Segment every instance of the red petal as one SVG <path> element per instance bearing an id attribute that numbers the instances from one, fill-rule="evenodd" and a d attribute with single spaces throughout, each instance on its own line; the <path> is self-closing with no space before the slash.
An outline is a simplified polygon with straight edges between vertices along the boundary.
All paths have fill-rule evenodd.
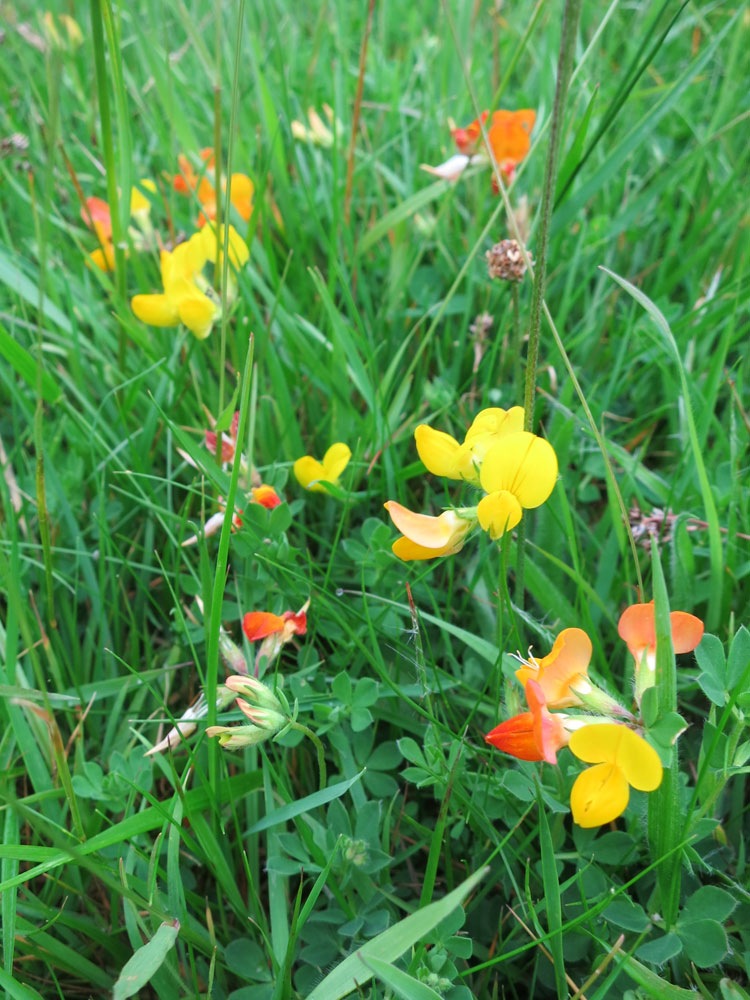
<path id="1" fill-rule="evenodd" d="M 500 724 L 485 736 L 485 740 L 502 751 L 522 760 L 535 761 L 540 761 L 544 759 L 538 748 L 534 732 L 534 717 L 530 711 L 515 716 Z"/>
<path id="2" fill-rule="evenodd" d="M 284 626 L 284 618 L 275 614 L 264 612 L 250 612 L 245 614 L 243 621 L 243 629 L 248 640 L 252 642 L 263 638 L 282 630 Z"/>

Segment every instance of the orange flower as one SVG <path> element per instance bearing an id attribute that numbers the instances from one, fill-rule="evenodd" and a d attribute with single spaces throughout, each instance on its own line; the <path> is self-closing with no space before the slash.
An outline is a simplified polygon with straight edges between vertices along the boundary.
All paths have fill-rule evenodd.
<path id="1" fill-rule="evenodd" d="M 266 484 L 262 484 L 258 487 L 252 487 L 251 492 L 252 502 L 259 504 L 270 510 L 279 506 L 283 502 L 272 486 Z"/>
<path id="2" fill-rule="evenodd" d="M 625 609 L 618 622 L 618 633 L 625 641 L 637 664 L 641 665 L 645 652 L 647 665 L 653 670 L 655 666 L 656 646 L 654 601 L 644 604 L 636 604 Z M 673 646 L 675 653 L 684 653 L 692 651 L 700 643 L 704 629 L 704 623 L 697 617 L 685 612 L 675 611 L 670 613 Z"/>
<path id="3" fill-rule="evenodd" d="M 216 194 L 213 179 L 215 160 L 213 149 L 208 147 L 200 150 L 199 157 L 206 164 L 202 175 L 195 170 L 187 156 L 180 154 L 178 160 L 180 173 L 172 178 L 173 186 L 176 191 L 188 195 L 194 191 L 203 209 L 198 218 L 199 228 L 216 218 Z M 240 173 L 233 173 L 231 179 L 231 198 L 232 204 L 242 219 L 247 222 L 252 214 L 253 206 L 254 184 L 247 175 Z M 226 178 L 222 176 L 222 191 L 226 191 Z"/>
<path id="4" fill-rule="evenodd" d="M 481 126 L 486 122 L 488 115 L 488 111 L 484 110 L 481 114 L 480 118 L 476 119 L 468 125 L 464 127 L 460 127 L 451 129 L 451 135 L 460 153 L 471 157 L 476 152 L 481 140 Z"/>
<path id="5" fill-rule="evenodd" d="M 562 713 L 552 714 L 548 711 L 543 689 L 536 681 L 529 679 L 524 687 L 530 711 L 515 716 L 500 724 L 485 736 L 485 740 L 502 751 L 523 760 L 534 761 L 545 761 L 555 765 L 557 752 L 569 742 L 570 735 L 565 726 L 565 722 L 569 717 Z"/>
<path id="6" fill-rule="evenodd" d="M 299 612 L 295 613 L 288 611 L 279 616 L 275 614 L 266 612 L 247 612 L 243 619 L 243 629 L 248 640 L 252 642 L 282 632 L 284 642 L 289 641 L 296 635 L 304 635 L 306 631 L 306 613 L 308 601 Z"/>
<path id="7" fill-rule="evenodd" d="M 534 126 L 536 115 L 535 110 L 526 109 L 517 111 L 500 110 L 493 113 L 491 125 L 487 135 L 494 159 L 498 167 L 508 180 L 512 179 L 515 168 L 524 158 L 530 149 L 530 135 Z M 493 178 L 493 187 L 496 187 L 496 178 Z"/>
<path id="8" fill-rule="evenodd" d="M 264 612 L 250 612 L 245 614 L 243 621 L 243 631 L 250 642 L 262 640 L 255 660 L 255 676 L 258 676 L 261 663 L 265 660 L 268 665 L 281 650 L 283 645 L 293 640 L 296 635 L 305 635 L 307 627 L 306 613 L 310 603 L 309 599 L 297 613 L 288 611 L 280 615 Z"/>
<path id="9" fill-rule="evenodd" d="M 585 632 L 578 628 L 569 628 L 558 634 L 550 654 L 538 660 L 532 659 L 516 671 L 516 676 L 523 686 L 530 680 L 536 681 L 544 693 L 549 708 L 562 708 L 582 704 L 578 692 L 587 693 L 593 688 L 588 680 L 588 667 L 592 652 L 591 640 Z"/>
<path id="10" fill-rule="evenodd" d="M 85 224 L 94 230 L 102 241 L 111 238 L 112 232 L 111 217 L 109 205 L 107 202 L 100 198 L 92 196 L 86 199 L 85 203 L 86 207 L 81 209 L 81 216 Z"/>

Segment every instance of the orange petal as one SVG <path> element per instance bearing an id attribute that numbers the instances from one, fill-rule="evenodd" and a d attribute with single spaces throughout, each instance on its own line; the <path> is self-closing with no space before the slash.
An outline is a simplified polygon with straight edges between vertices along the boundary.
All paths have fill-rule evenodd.
<path id="1" fill-rule="evenodd" d="M 540 685 L 532 679 L 526 683 L 525 690 L 526 698 L 534 720 L 534 733 L 537 746 L 542 758 L 549 763 L 556 764 L 556 752 L 568 743 L 569 736 L 563 725 L 563 716 L 551 714 L 548 710 L 544 693 Z"/>
<path id="2" fill-rule="evenodd" d="M 101 239 L 110 239 L 112 232 L 111 217 L 109 205 L 106 201 L 97 197 L 90 197 L 85 200 L 86 208 L 81 208 L 81 216 L 86 225 L 98 232 Z"/>
<path id="3" fill-rule="evenodd" d="M 518 759 L 530 761 L 540 761 L 544 758 L 538 747 L 534 732 L 534 717 L 530 711 L 515 716 L 500 724 L 485 736 L 485 740 L 505 753 L 512 755 Z"/>
<path id="4" fill-rule="evenodd" d="M 262 483 L 261 486 L 253 488 L 251 491 L 253 502 L 257 503 L 269 509 L 273 509 L 281 504 L 282 500 L 278 495 L 273 487 Z"/>
<path id="5" fill-rule="evenodd" d="M 684 653 L 692 651 L 701 641 L 704 630 L 704 623 L 697 617 L 685 612 L 675 611 L 670 613 L 673 646 L 675 653 Z"/>
<path id="6" fill-rule="evenodd" d="M 525 664 L 515 672 L 520 682 L 525 685 L 529 679 L 537 681 L 543 691 L 549 707 L 558 709 L 580 704 L 580 699 L 575 692 L 571 690 L 571 684 L 581 678 L 586 678 L 592 651 L 591 640 L 583 630 L 576 628 L 564 629 L 557 637 L 550 653 L 533 664 Z"/>
<path id="7" fill-rule="evenodd" d="M 243 621 L 243 630 L 248 640 L 252 642 L 283 630 L 284 626 L 284 617 L 265 612 L 250 612 L 245 614 Z"/>

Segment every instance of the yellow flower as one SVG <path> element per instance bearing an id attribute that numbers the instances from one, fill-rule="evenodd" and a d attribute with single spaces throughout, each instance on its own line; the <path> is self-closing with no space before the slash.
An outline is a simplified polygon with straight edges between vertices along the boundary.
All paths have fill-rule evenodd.
<path id="1" fill-rule="evenodd" d="M 476 485 L 480 484 L 479 470 L 487 453 L 492 446 L 508 434 L 523 431 L 524 412 L 522 407 L 516 406 L 506 411 L 500 408 L 488 408 L 479 413 L 468 430 L 462 445 L 450 435 L 423 424 L 415 429 L 415 439 L 419 457 L 431 473 L 453 479 L 464 480 Z"/>
<path id="2" fill-rule="evenodd" d="M 463 516 L 452 510 L 448 510 L 436 517 L 413 512 L 395 501 L 389 501 L 384 504 L 393 522 L 403 536 L 394 542 L 392 548 L 394 554 L 405 561 L 423 560 L 454 554 L 462 548 L 467 534 L 476 524 L 476 518 L 471 516 Z"/>
<path id="3" fill-rule="evenodd" d="M 477 505 L 477 516 L 480 524 L 495 541 L 520 522 L 523 510 L 538 507 L 548 499 L 554 487 L 558 471 L 556 453 L 548 442 L 525 430 L 504 435 L 502 439 L 490 447 L 482 461 L 479 476 L 481 485 L 487 494 Z"/>
<path id="4" fill-rule="evenodd" d="M 571 734 L 569 745 L 571 750 L 580 760 L 596 765 L 582 772 L 573 785 L 570 803 L 574 821 L 581 827 L 590 828 L 611 822 L 626 809 L 629 799 L 629 786 L 648 792 L 657 789 L 662 779 L 662 766 L 658 754 L 643 738 L 624 725 L 605 723 L 585 726 Z"/>
<path id="5" fill-rule="evenodd" d="M 151 206 L 151 202 L 143 193 L 140 189 L 142 188 L 152 193 L 156 193 L 157 189 L 155 182 L 147 178 L 139 180 L 140 187 L 135 186 L 131 187 L 130 215 L 138 221 L 145 220 L 149 215 Z"/>
<path id="6" fill-rule="evenodd" d="M 351 450 L 346 444 L 340 442 L 332 444 L 326 452 L 321 462 L 309 455 L 304 456 L 296 460 L 293 467 L 294 474 L 299 483 L 307 490 L 318 492 L 326 492 L 326 488 L 323 483 L 336 484 L 351 458 Z"/>
<path id="7" fill-rule="evenodd" d="M 176 247 L 173 252 L 161 251 L 161 273 L 164 294 L 140 295 L 134 297 L 131 304 L 135 315 L 143 321 L 155 326 L 174 326 L 181 322 L 199 339 L 206 339 L 219 315 L 219 306 L 202 290 L 210 287 L 200 273 L 207 262 L 214 259 L 217 250 L 216 235 L 211 227 L 206 227 Z M 229 231 L 229 246 L 230 260 L 234 268 L 242 267 L 249 257 L 247 246 L 231 225 Z"/>

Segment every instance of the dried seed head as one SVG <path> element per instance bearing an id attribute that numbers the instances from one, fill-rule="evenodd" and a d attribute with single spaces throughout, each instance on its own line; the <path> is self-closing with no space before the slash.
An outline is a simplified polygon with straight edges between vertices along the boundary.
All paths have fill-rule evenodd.
<path id="1" fill-rule="evenodd" d="M 494 245 L 486 254 L 489 277 L 509 281 L 521 281 L 526 269 L 520 246 L 515 239 L 505 239 Z"/>

